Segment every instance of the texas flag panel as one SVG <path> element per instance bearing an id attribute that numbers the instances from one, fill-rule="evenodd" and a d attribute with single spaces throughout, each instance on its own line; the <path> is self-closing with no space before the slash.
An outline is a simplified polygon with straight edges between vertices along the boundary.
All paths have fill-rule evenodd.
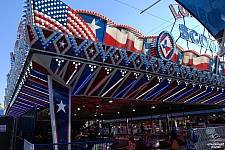
<path id="1" fill-rule="evenodd" d="M 70 98 L 70 91 L 68 88 L 53 80 L 51 80 L 50 91 L 52 91 L 52 93 L 50 95 L 50 110 L 52 129 L 53 139 L 53 143 L 69 143 L 70 141 L 70 118 L 71 114 L 70 109 L 71 105 Z M 55 149 L 67 149 L 67 147 L 63 146 L 58 146 L 60 147 L 55 147 Z"/>

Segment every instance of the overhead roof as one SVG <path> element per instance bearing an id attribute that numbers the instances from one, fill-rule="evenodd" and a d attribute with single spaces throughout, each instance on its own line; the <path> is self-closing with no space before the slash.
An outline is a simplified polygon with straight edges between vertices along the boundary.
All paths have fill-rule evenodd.
<path id="1" fill-rule="evenodd" d="M 211 34 L 216 38 L 214 39 L 218 39 L 218 42 L 221 42 L 221 39 L 223 35 L 223 31 L 225 28 L 225 1 L 223 0 L 180 0 L 176 0 L 176 1 L 192 14 L 202 25 L 206 27 Z"/>

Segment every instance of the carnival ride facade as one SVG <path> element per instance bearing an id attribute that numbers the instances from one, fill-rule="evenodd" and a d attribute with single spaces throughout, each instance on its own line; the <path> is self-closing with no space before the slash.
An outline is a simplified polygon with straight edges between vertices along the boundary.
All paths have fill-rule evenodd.
<path id="1" fill-rule="evenodd" d="M 147 115 L 152 113 L 155 114 L 177 111 L 203 109 L 222 107 L 225 102 L 225 95 L 224 91 L 225 79 L 224 62 L 217 57 L 213 57 L 208 55 L 202 55 L 192 50 L 185 50 L 180 46 L 176 44 L 172 36 L 169 32 L 163 31 L 159 36 L 145 36 L 135 29 L 131 27 L 121 24 L 117 24 L 104 16 L 90 11 L 82 10 L 74 10 L 59 0 L 26 0 L 24 7 L 24 14 L 18 29 L 18 37 L 15 46 L 14 53 L 11 53 L 11 69 L 8 75 L 5 101 L 6 115 L 11 116 L 15 118 L 35 107 L 39 110 L 49 108 L 51 118 L 53 142 L 56 143 L 61 139 L 65 142 L 70 142 L 71 118 L 76 117 L 84 119 L 91 119 L 95 117 L 107 119 Z M 157 109 L 150 109 L 155 105 Z"/>

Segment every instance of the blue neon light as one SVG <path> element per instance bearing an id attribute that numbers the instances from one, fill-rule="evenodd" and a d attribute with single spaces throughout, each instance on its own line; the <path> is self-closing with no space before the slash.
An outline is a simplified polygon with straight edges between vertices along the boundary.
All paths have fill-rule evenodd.
<path id="1" fill-rule="evenodd" d="M 30 74 L 39 78 L 43 80 L 47 81 L 47 76 L 42 73 L 35 70 L 31 70 L 30 73 Z"/>
<path id="2" fill-rule="evenodd" d="M 36 84 L 32 84 L 32 87 L 34 87 L 44 91 L 48 92 L 48 90 L 35 85 Z"/>
<path id="3" fill-rule="evenodd" d="M 34 72 L 40 75 L 45 76 L 46 76 L 46 75 L 42 73 L 35 70 L 33 70 Z"/>
<path id="4" fill-rule="evenodd" d="M 148 97 L 145 99 L 147 100 L 152 97 L 156 95 L 157 94 L 162 91 L 170 85 L 167 85 L 161 89 L 153 94 L 152 94 Z"/>
<path id="5" fill-rule="evenodd" d="M 219 96 L 214 98 L 206 103 L 207 104 L 209 104 L 214 101 L 221 98 L 221 97 L 225 96 L 225 94 L 223 94 Z"/>
<path id="6" fill-rule="evenodd" d="M 194 90 L 194 88 L 193 88 L 189 90 L 175 98 L 169 101 L 173 102 L 180 98 L 186 94 Z"/>
<path id="7" fill-rule="evenodd" d="M 40 102 L 41 105 L 43 105 L 47 102 L 39 101 L 41 100 L 32 99 L 33 100 L 29 103 L 33 104 L 31 103 L 36 103 Z M 21 95 L 19 95 L 18 98 L 27 99 L 28 100 L 32 100 L 30 99 L 32 98 L 28 98 Z M 24 101 L 26 100 L 21 100 Z"/>
<path id="8" fill-rule="evenodd" d="M 132 85 L 138 80 L 135 80 L 132 82 L 122 90 L 117 94 L 113 97 L 116 98 L 118 96 Z"/>
<path id="9" fill-rule="evenodd" d="M 205 96 L 206 96 L 211 93 L 213 92 L 212 91 L 208 92 L 201 96 L 189 102 L 192 103 L 193 103 Z"/>
<path id="10" fill-rule="evenodd" d="M 220 102 L 219 105 L 222 104 L 224 104 L 224 100 Z"/>
<path id="11" fill-rule="evenodd" d="M 91 72 L 82 83 L 74 93 L 74 95 L 78 93 L 79 91 L 84 85 L 91 76 L 92 74 Z"/>

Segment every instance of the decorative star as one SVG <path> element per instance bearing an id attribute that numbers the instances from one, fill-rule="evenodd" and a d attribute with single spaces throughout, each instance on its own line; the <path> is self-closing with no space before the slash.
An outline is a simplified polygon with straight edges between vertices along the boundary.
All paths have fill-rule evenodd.
<path id="1" fill-rule="evenodd" d="M 57 104 L 58 106 L 57 114 L 61 109 L 64 113 L 66 113 L 65 108 L 65 106 L 67 105 L 63 104 L 62 99 L 60 103 L 61 104 Z"/>
<path id="2" fill-rule="evenodd" d="M 211 65 L 212 71 L 215 69 L 215 64 L 213 64 Z"/>
<path id="3" fill-rule="evenodd" d="M 63 49 L 66 44 L 67 43 L 64 43 L 64 41 L 63 39 L 62 42 L 58 42 L 61 44 L 60 45 L 59 47 L 63 47 Z"/>
<path id="4" fill-rule="evenodd" d="M 137 61 L 136 59 L 136 63 L 139 64 L 140 62 L 139 58 Z"/>
<path id="5" fill-rule="evenodd" d="M 171 53 L 172 49 L 172 47 L 169 36 L 167 35 L 160 43 L 160 44 L 162 51 L 163 54 L 165 58 Z"/>
<path id="6" fill-rule="evenodd" d="M 180 64 L 182 62 L 182 58 L 180 58 L 179 61 Z"/>
<path id="7" fill-rule="evenodd" d="M 95 19 L 93 19 L 91 23 L 88 23 L 88 24 L 96 36 L 96 30 L 102 27 L 99 27 L 101 26 L 96 25 Z"/>
<path id="8" fill-rule="evenodd" d="M 222 69 L 221 64 L 219 67 L 219 71 L 223 70 Z"/>
<path id="9" fill-rule="evenodd" d="M 89 54 L 93 54 L 94 50 L 92 49 L 91 48 Z"/>
<path id="10" fill-rule="evenodd" d="M 119 57 L 116 53 L 115 58 L 117 61 Z"/>

